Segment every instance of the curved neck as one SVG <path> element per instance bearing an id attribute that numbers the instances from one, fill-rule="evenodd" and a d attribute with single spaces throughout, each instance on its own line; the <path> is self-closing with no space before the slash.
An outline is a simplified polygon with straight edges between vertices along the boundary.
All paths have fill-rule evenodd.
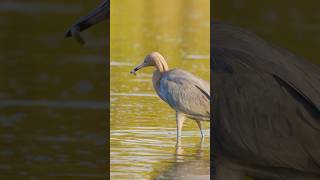
<path id="1" fill-rule="evenodd" d="M 161 73 L 165 72 L 169 70 L 168 67 L 168 66 L 165 60 L 163 59 L 165 58 L 159 57 L 153 62 L 155 62 L 155 66 L 157 70 Z"/>

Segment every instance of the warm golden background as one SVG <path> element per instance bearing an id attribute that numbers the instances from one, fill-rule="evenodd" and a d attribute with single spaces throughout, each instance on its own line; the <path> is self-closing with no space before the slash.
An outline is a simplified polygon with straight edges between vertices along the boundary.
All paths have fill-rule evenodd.
<path id="1" fill-rule="evenodd" d="M 100 0 L 34 0 L 30 1 L 20 0 L 11 0 L 9 1 L 0 1 L 0 121 L 0 179 L 80 179 L 97 178 L 105 179 L 107 159 L 106 150 L 107 125 L 106 114 L 106 71 L 105 67 L 106 61 L 106 23 L 101 23 L 83 34 L 88 41 L 86 46 L 79 45 L 72 39 L 64 39 L 64 34 L 74 21 L 86 14 L 100 3 Z"/>
<path id="2" fill-rule="evenodd" d="M 200 147 L 200 133 L 195 122 L 191 120 L 186 121 L 182 135 L 183 153 L 175 157 L 176 124 L 175 119 L 175 112 L 165 103 L 157 97 L 152 85 L 152 68 L 140 70 L 135 77 L 129 73 L 137 64 L 142 62 L 145 55 L 153 51 L 158 51 L 166 58 L 170 68 L 180 68 L 188 71 L 208 81 L 210 72 L 209 68 L 210 46 L 210 0 L 120 0 L 111 0 L 111 7 L 110 35 L 111 93 L 111 147 L 110 151 L 111 161 L 111 179 L 146 179 L 164 177 L 168 179 L 187 177 L 201 178 L 205 177 L 209 178 L 209 123 L 206 124 L 206 139 L 202 147 Z"/>
<path id="3" fill-rule="evenodd" d="M 319 52 L 320 46 L 320 37 L 319 33 L 320 29 L 320 20 L 319 1 L 315 0 L 304 1 L 296 0 L 284 0 L 280 1 L 276 0 L 261 1 L 251 0 L 215 0 L 213 4 L 212 12 L 214 16 L 213 20 L 228 23 L 242 27 L 254 32 L 269 42 L 281 47 L 285 48 L 299 56 L 318 64 L 320 64 Z"/>

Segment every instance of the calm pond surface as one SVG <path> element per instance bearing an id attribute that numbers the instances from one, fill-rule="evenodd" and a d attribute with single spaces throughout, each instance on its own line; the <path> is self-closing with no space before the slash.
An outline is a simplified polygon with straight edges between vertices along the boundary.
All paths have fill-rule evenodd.
<path id="1" fill-rule="evenodd" d="M 97 6 L 101 1 L 73 0 L 66 1 L 58 0 L 41 0 L 25 1 L 11 0 L 0 2 L 0 75 L 0 179 L 105 179 L 106 173 L 107 156 L 106 139 L 107 135 L 106 106 L 106 77 L 105 73 L 106 55 L 106 24 L 100 24 L 84 34 L 88 42 L 86 46 L 81 46 L 71 39 L 64 39 L 64 33 L 75 20 Z"/>
<path id="2" fill-rule="evenodd" d="M 182 134 L 182 145 L 181 149 L 176 149 L 176 131 L 175 112 L 155 94 L 151 81 L 153 68 L 140 70 L 135 77 L 129 73 L 149 52 L 158 51 L 166 58 L 170 69 L 177 67 L 188 71 L 208 81 L 210 73 L 209 67 L 210 47 L 210 14 L 209 10 L 210 4 L 209 0 L 178 0 L 174 1 L 168 0 L 156 0 L 152 1 L 146 0 L 112 0 L 111 5 L 110 37 L 111 73 L 110 85 L 111 113 L 111 130 L 110 134 L 111 140 L 110 158 L 111 166 L 111 179 L 209 179 L 209 170 L 210 140 L 209 123 L 205 124 L 206 140 L 201 144 L 200 133 L 196 124 L 193 120 L 186 120 Z"/>

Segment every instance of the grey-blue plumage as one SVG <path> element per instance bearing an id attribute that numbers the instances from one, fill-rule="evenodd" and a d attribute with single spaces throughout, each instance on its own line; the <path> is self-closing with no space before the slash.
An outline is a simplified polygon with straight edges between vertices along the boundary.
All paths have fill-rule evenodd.
<path id="1" fill-rule="evenodd" d="M 212 91 L 215 97 L 213 104 L 213 139 L 214 147 L 211 159 L 215 161 L 216 172 L 214 172 L 216 180 L 236 180 L 241 179 L 246 175 L 257 179 L 310 180 L 320 179 L 320 68 L 300 58 L 285 50 L 268 43 L 247 30 L 224 24 L 214 23 L 212 30 L 213 39 L 212 44 L 212 78 L 214 83 Z"/>
<path id="2" fill-rule="evenodd" d="M 171 107 L 177 111 L 182 112 L 188 116 L 193 119 L 209 120 L 210 116 L 210 87 L 208 83 L 186 71 L 179 69 L 173 69 L 163 73 L 162 77 L 161 77 L 157 92 L 161 99 L 168 103 Z"/>
<path id="3" fill-rule="evenodd" d="M 153 78 L 152 79 L 154 88 L 160 98 L 167 103 L 170 107 L 176 111 L 177 135 L 178 143 L 180 139 L 183 123 L 186 117 L 190 118 L 196 121 L 200 129 L 201 135 L 203 138 L 204 136 L 202 129 L 202 121 L 210 121 L 210 88 L 209 84 L 205 81 L 197 77 L 190 73 L 180 69 L 175 69 L 169 70 L 166 61 L 160 53 L 154 52 L 145 57 L 144 61 L 130 72 L 133 73 L 144 67 L 150 66 L 154 66 L 156 69 L 153 74 Z"/>

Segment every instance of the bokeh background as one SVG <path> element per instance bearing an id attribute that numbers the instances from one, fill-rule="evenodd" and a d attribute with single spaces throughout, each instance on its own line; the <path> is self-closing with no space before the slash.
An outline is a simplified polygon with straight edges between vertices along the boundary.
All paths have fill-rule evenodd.
<path id="1" fill-rule="evenodd" d="M 223 22 L 242 27 L 247 29 L 257 34 L 269 42 L 286 49 L 301 57 L 306 59 L 319 65 L 320 61 L 318 50 L 320 49 L 320 12 L 318 6 L 320 1 L 314 0 L 305 1 L 293 0 L 284 0 L 280 1 L 274 0 L 263 1 L 249 0 L 215 0 L 213 3 L 213 7 L 212 12 L 214 21 Z"/>
<path id="2" fill-rule="evenodd" d="M 209 82 L 210 69 L 210 0 L 204 0 L 120 0 L 111 0 L 110 43 L 110 70 L 111 75 L 110 82 L 111 123 L 110 139 L 111 147 L 110 151 L 111 173 L 111 179 L 209 179 L 209 161 L 210 143 L 209 123 L 205 123 L 206 139 L 200 146 L 200 132 L 194 120 L 186 120 L 182 134 L 182 149 L 176 149 L 176 129 L 175 112 L 155 94 L 152 84 L 152 74 L 154 69 L 146 68 L 137 72 L 137 76 L 130 75 L 130 71 L 141 62 L 148 53 L 158 51 L 165 57 L 170 68 L 180 68 L 190 72 Z"/>
<path id="3" fill-rule="evenodd" d="M 0 5 L 0 120 L 0 179 L 85 179 L 89 178 L 98 179 L 105 179 L 107 175 L 107 149 L 106 145 L 108 129 L 107 122 L 106 104 L 107 85 L 106 60 L 107 49 L 106 45 L 107 29 L 106 23 L 101 24 L 84 33 L 87 44 L 83 46 L 79 45 L 72 39 L 64 39 L 64 32 L 81 16 L 86 15 L 89 11 L 97 6 L 102 1 L 71 0 L 67 1 L 57 0 L 1 0 Z"/>
<path id="4" fill-rule="evenodd" d="M 319 1 L 315 0 L 304 1 L 294 0 L 284 0 L 280 1 L 276 0 L 261 1 L 253 0 L 214 0 L 212 3 L 211 15 L 213 21 L 225 23 L 244 28 L 256 34 L 268 42 L 276 46 L 286 49 L 300 57 L 315 64 L 320 64 L 319 52 L 320 46 L 320 20 Z M 214 34 L 212 34 L 212 35 L 214 39 Z"/>

